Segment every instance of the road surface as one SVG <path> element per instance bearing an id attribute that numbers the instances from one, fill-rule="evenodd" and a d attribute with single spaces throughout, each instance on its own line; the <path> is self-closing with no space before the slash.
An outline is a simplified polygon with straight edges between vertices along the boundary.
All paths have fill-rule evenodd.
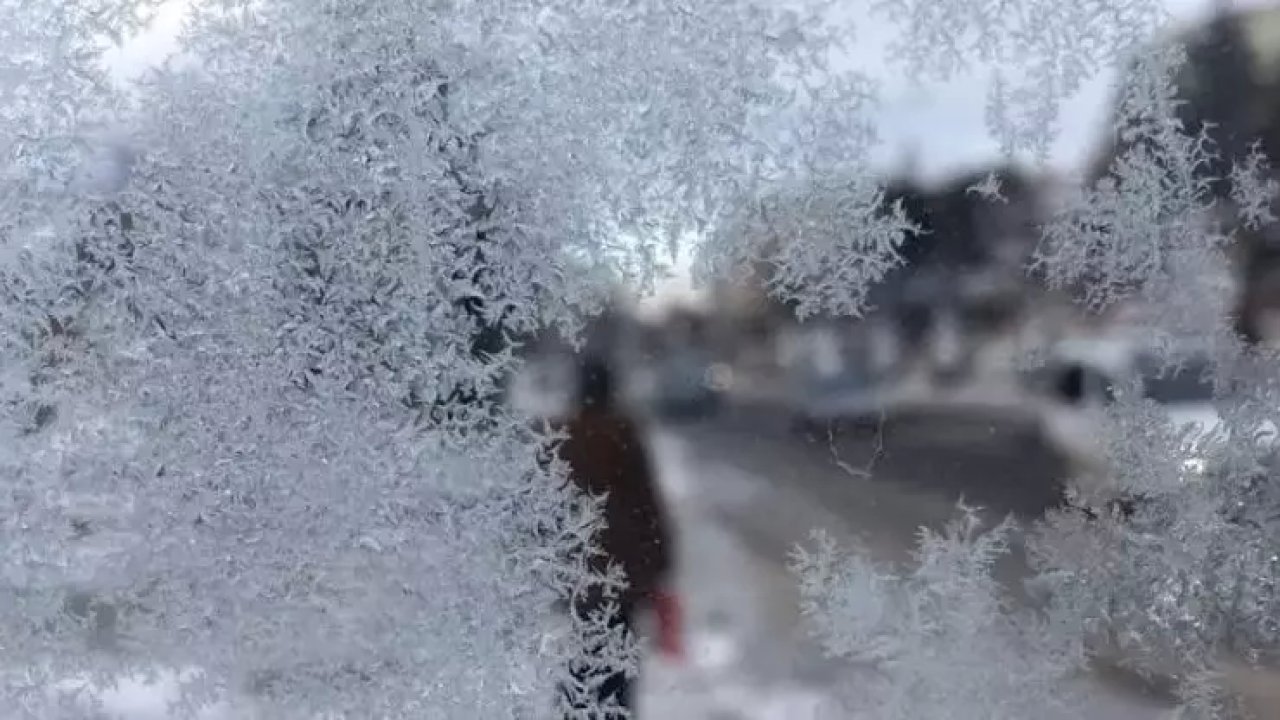
<path id="1" fill-rule="evenodd" d="M 846 677 L 837 661 L 826 659 L 800 623 L 795 582 L 786 569 L 787 554 L 815 528 L 823 528 L 845 545 L 855 541 L 880 560 L 907 562 L 919 525 L 939 526 L 954 515 L 957 499 L 985 508 L 993 521 L 1009 513 L 1026 520 L 1055 503 L 1065 469 L 1054 454 L 1040 443 L 1030 425 L 988 413 L 898 416 L 866 427 L 805 434 L 789 427 L 785 414 L 760 408 L 734 411 L 709 421 L 653 429 L 653 447 L 680 533 L 679 585 L 687 608 L 690 658 L 680 666 L 652 659 L 643 679 L 641 718 L 794 719 L 841 717 L 828 690 Z M 1141 720 L 1165 717 L 1166 705 L 1099 681 L 1099 708 L 1091 708 L 1088 717 Z M 1011 589 L 1019 588 L 1026 567 L 1015 552 L 996 571 Z"/>

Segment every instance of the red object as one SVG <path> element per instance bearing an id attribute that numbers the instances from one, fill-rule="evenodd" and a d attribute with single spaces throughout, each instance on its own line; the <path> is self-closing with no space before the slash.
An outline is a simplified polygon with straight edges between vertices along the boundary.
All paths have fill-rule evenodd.
<path id="1" fill-rule="evenodd" d="M 658 590 L 654 597 L 654 606 L 657 622 L 657 642 L 659 651 L 670 660 L 681 660 L 684 655 L 682 610 L 678 596 L 673 592 L 665 590 Z"/>

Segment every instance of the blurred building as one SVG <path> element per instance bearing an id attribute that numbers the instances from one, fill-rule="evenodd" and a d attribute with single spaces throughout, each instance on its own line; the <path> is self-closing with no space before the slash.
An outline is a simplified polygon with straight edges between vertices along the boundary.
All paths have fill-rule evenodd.
<path id="1" fill-rule="evenodd" d="M 907 234 L 900 249 L 905 262 L 868 290 L 868 309 L 863 317 L 816 317 L 798 325 L 792 305 L 768 294 L 764 280 L 769 269 L 764 262 L 743 269 L 714 288 L 713 297 L 720 321 L 736 339 L 735 362 L 749 358 L 763 366 L 767 348 L 777 365 L 794 366 L 806 352 L 815 353 L 833 344 L 846 363 L 839 372 L 880 378 L 879 383 L 923 374 L 931 382 L 959 382 L 992 363 L 991 358 L 1004 353 L 1006 366 L 1027 342 L 1053 335 L 1058 328 L 1082 322 L 1082 314 L 1067 294 L 1050 291 L 1028 268 L 1040 236 L 1040 224 L 1049 214 L 1054 180 L 1011 166 L 993 164 L 933 183 L 900 176 L 887 184 L 885 203 L 901 203 L 905 215 L 920 231 Z"/>

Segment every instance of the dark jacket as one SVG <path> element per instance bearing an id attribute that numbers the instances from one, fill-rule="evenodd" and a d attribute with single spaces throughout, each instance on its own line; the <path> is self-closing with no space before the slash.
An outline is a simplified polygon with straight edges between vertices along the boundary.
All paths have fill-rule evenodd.
<path id="1" fill-rule="evenodd" d="M 604 556 L 597 558 L 594 567 L 603 570 L 611 561 L 619 564 L 627 577 L 628 587 L 619 598 L 625 609 L 649 601 L 666 580 L 671 569 L 670 526 L 639 428 L 627 417 L 612 409 L 598 409 L 588 405 L 561 426 L 568 436 L 559 447 L 559 455 L 568 466 L 571 480 L 583 491 L 592 495 L 608 494 L 603 510 L 606 525 L 599 539 Z M 598 605 L 601 599 L 598 592 L 578 604 L 581 611 Z"/>

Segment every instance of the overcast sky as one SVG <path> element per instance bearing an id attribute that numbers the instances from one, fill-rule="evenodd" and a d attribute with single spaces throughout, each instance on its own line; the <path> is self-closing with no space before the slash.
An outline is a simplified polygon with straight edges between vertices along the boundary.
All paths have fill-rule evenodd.
<path id="1" fill-rule="evenodd" d="M 918 158 L 918 167 L 923 174 L 934 177 L 995 159 L 999 147 L 986 130 L 984 112 L 989 69 L 984 67 L 950 82 L 917 87 L 906 81 L 892 77 L 882 61 L 885 42 L 876 42 L 877 30 L 887 36 L 891 29 L 872 21 L 864 21 L 867 49 L 857 51 L 849 65 L 878 69 L 876 76 L 882 84 L 881 107 L 878 118 L 882 144 L 877 159 L 877 165 L 894 165 L 908 152 Z M 1051 165 L 1062 171 L 1072 171 L 1084 162 L 1102 130 L 1111 97 L 1112 74 L 1108 73 L 1097 77 L 1063 107 L 1061 131 L 1051 157 Z M 1212 8 L 1214 0 L 1165 0 L 1165 5 L 1177 22 L 1188 22 L 1204 15 Z M 1254 5 L 1258 2 L 1236 2 L 1238 6 Z"/>
<path id="2" fill-rule="evenodd" d="M 884 46 L 891 29 L 873 18 L 860 22 L 857 40 L 838 65 L 861 68 L 881 82 L 881 103 L 876 115 L 882 143 L 872 159 L 879 168 L 895 167 L 910 153 L 920 173 L 935 177 L 994 159 L 998 149 L 984 127 L 986 75 L 981 71 L 945 83 L 916 86 L 894 76 L 883 62 Z M 1111 77 L 1098 77 L 1068 104 L 1051 162 L 1056 169 L 1069 172 L 1085 160 L 1099 136 L 1109 98 Z M 176 38 L 188 0 L 171 0 L 162 10 L 150 30 L 107 57 L 112 70 L 121 80 L 137 74 L 177 50 Z M 1179 19 L 1190 20 L 1209 11 L 1214 0 L 1165 0 L 1170 11 Z M 681 268 L 681 276 L 663 285 L 664 295 L 687 296 L 690 290 L 685 268 Z M 1234 0 L 1237 6 L 1257 5 L 1266 0 Z M 850 6 L 865 6 L 865 2 L 850 2 Z"/>

